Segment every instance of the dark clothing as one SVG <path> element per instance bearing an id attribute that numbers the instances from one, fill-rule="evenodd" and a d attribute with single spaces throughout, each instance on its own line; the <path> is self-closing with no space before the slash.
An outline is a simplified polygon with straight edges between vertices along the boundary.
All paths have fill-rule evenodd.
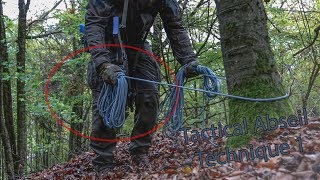
<path id="1" fill-rule="evenodd" d="M 151 52 L 150 44 L 143 42 L 143 38 L 153 24 L 156 15 L 159 13 L 163 22 L 166 33 L 171 45 L 175 58 L 183 65 L 195 60 L 196 58 L 191 45 L 190 40 L 186 31 L 182 25 L 181 13 L 178 4 L 175 0 L 129 0 L 129 5 L 127 17 L 127 38 L 122 37 L 126 44 L 134 46 L 138 46 Z M 112 34 L 112 20 L 114 16 L 122 16 L 123 0 L 90 0 L 87 8 L 85 33 L 88 46 L 93 46 L 101 44 L 115 43 Z M 97 108 L 97 101 L 101 91 L 103 81 L 96 71 L 101 64 L 106 62 L 115 63 L 116 55 L 119 48 L 108 48 L 91 49 L 90 51 L 92 58 L 88 66 L 88 82 L 93 94 L 92 135 L 94 137 L 112 139 L 116 138 L 116 131 L 105 126 Z M 138 81 L 131 81 L 134 89 L 137 94 L 135 98 L 135 114 L 134 119 L 135 123 L 131 136 L 139 135 L 148 131 L 155 126 L 159 108 L 159 88 L 156 84 Z M 155 81 L 160 81 L 160 70 L 157 61 L 149 55 L 142 53 L 136 58 L 137 51 L 126 49 L 128 60 L 129 75 L 139 78 Z M 111 143 L 91 141 L 91 148 L 96 152 L 96 156 L 93 161 L 93 165 L 97 170 L 103 169 L 106 164 L 113 161 L 113 153 L 116 143 Z M 151 145 L 151 134 L 132 141 L 129 149 L 131 154 L 146 153 Z M 135 61 L 137 62 L 135 67 L 136 71 L 132 74 L 132 68 Z"/>
<path id="2" fill-rule="evenodd" d="M 135 106 L 134 127 L 131 136 L 142 134 L 152 129 L 156 124 L 159 106 L 159 87 L 155 84 L 138 81 L 133 83 L 135 91 L 137 94 L 135 100 Z M 116 139 L 116 131 L 104 125 L 103 120 L 98 111 L 97 104 L 98 99 L 102 88 L 103 82 L 102 78 L 97 73 L 95 69 L 95 62 L 90 60 L 88 67 L 88 82 L 91 89 L 93 97 L 92 130 L 91 136 L 96 137 L 110 139 Z M 134 77 L 160 82 L 160 70 L 157 61 L 149 55 L 144 54 L 140 54 L 139 59 L 136 65 L 137 70 Z M 93 162 L 93 164 L 97 170 L 107 164 L 113 161 L 113 151 L 116 145 L 116 143 L 92 141 L 90 143 L 92 149 L 96 152 L 96 156 Z M 142 152 L 146 153 L 151 145 L 151 134 L 131 141 L 129 149 L 132 154 Z M 129 50 L 127 51 L 129 66 L 129 70 L 132 67 L 134 58 L 136 57 L 137 52 L 133 50 Z M 145 42 L 144 49 L 151 51 L 149 44 Z"/>
<path id="3" fill-rule="evenodd" d="M 159 13 L 163 23 L 166 33 L 171 45 L 175 58 L 183 65 L 196 59 L 196 57 L 193 51 L 187 32 L 182 25 L 181 14 L 178 3 L 174 0 L 129 0 L 129 5 L 127 19 L 127 32 L 128 40 L 127 44 L 133 44 L 141 42 L 145 34 L 153 24 L 156 15 Z M 86 21 L 86 25 L 85 29 L 88 46 L 92 46 L 100 44 L 104 44 L 112 40 L 112 20 L 115 15 L 121 17 L 122 13 L 123 0 L 89 0 L 89 3 L 87 7 Z M 99 48 L 90 50 L 92 57 L 96 62 L 96 66 L 99 66 L 101 63 L 110 61 L 110 50 L 107 48 Z"/>

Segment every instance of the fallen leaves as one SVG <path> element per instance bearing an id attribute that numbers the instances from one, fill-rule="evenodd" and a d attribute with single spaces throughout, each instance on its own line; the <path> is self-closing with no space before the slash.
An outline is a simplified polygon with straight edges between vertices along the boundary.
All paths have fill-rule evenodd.
<path id="1" fill-rule="evenodd" d="M 278 162 L 278 158 L 270 158 L 272 159 L 268 159 L 270 160 L 266 162 L 262 161 L 264 162 L 259 162 L 257 165 L 258 168 L 266 168 L 274 170 L 274 169 L 278 169 L 279 165 Z"/>
<path id="2" fill-rule="evenodd" d="M 182 170 L 182 171 L 184 174 L 188 174 L 192 172 L 192 168 L 190 167 L 184 167 Z"/>
<path id="3" fill-rule="evenodd" d="M 244 179 L 248 180 L 253 179 L 320 179 L 320 118 L 311 118 L 308 125 L 296 128 L 282 129 L 275 134 L 271 134 L 264 139 L 254 140 L 251 143 L 258 146 L 262 143 L 267 143 L 280 144 L 287 141 L 294 148 L 290 149 L 290 154 L 286 156 L 278 156 L 271 158 L 266 162 L 262 159 L 257 159 L 248 162 L 245 158 L 242 163 L 233 161 L 223 165 L 216 164 L 215 166 L 201 168 L 198 156 L 194 159 L 194 153 L 201 151 L 208 153 L 215 153 L 221 151 L 225 145 L 225 139 L 214 142 L 218 147 L 212 145 L 212 142 L 204 141 L 201 143 L 191 143 L 185 146 L 183 137 L 179 136 L 175 141 L 165 137 L 160 133 L 154 134 L 153 143 L 149 155 L 151 163 L 151 170 L 144 170 L 131 165 L 128 149 L 129 143 L 125 142 L 118 143 L 115 151 L 115 155 L 118 166 L 114 171 L 107 174 L 103 179 L 130 179 L 134 180 L 143 179 L 228 179 Z M 90 160 L 94 157 L 94 153 L 89 152 L 75 158 L 68 162 L 63 164 L 58 164 L 42 171 L 31 175 L 24 179 L 79 179 L 88 180 L 97 179 Z M 303 148 L 303 152 L 298 152 L 298 145 L 296 139 L 297 136 L 301 136 Z M 226 156 L 221 156 L 221 161 L 225 160 Z"/>

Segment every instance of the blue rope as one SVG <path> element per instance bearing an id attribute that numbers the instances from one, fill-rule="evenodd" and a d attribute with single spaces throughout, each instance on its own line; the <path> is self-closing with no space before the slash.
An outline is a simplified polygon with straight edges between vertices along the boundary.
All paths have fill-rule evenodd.
<path id="1" fill-rule="evenodd" d="M 195 91 L 203 92 L 207 97 L 211 99 L 217 96 L 222 96 L 231 98 L 244 100 L 258 102 L 267 102 L 281 100 L 289 97 L 288 93 L 283 96 L 271 98 L 251 98 L 240 96 L 238 96 L 221 93 L 221 82 L 220 77 L 216 76 L 212 70 L 207 67 L 199 65 L 196 70 L 199 74 L 203 75 L 204 81 L 204 89 L 200 89 L 188 87 L 183 86 L 186 79 L 184 73 L 185 66 L 182 67 L 178 72 L 176 76 L 177 82 L 178 80 L 178 85 L 159 82 L 138 78 L 127 76 L 123 73 L 119 73 L 117 76 L 118 80 L 115 86 L 104 84 L 99 97 L 98 101 L 98 105 L 99 113 L 103 118 L 105 125 L 111 128 L 120 128 L 124 124 L 125 118 L 125 109 L 127 97 L 128 89 L 127 79 L 129 79 L 146 82 L 169 86 L 170 90 L 166 96 L 160 109 L 161 114 L 167 117 L 173 108 L 176 101 L 177 95 L 177 86 L 178 88 L 179 97 L 178 104 L 173 114 L 168 123 L 166 123 L 165 127 L 174 134 L 179 130 L 182 125 L 184 102 L 184 89 L 188 90 Z"/>
<path id="2" fill-rule="evenodd" d="M 125 110 L 126 102 L 128 91 L 128 86 L 126 78 L 124 73 L 118 73 L 117 76 L 117 84 L 113 86 L 108 84 L 104 83 L 99 97 L 97 107 L 98 105 L 99 112 L 102 117 L 103 117 L 103 121 L 106 126 L 110 128 L 119 128 L 123 126 L 125 119 Z"/>
<path id="3" fill-rule="evenodd" d="M 182 124 L 183 113 L 184 103 L 184 90 L 183 88 L 179 88 L 177 89 L 176 87 L 172 86 L 167 94 L 163 103 L 161 107 L 160 108 L 159 115 L 163 114 L 165 118 L 170 118 L 165 125 L 165 131 L 167 128 L 170 132 L 175 133 L 181 128 Z M 178 84 L 178 86 L 183 86 L 184 80 L 184 72 L 185 71 L 181 70 L 177 73 L 176 77 Z M 179 97 L 177 106 L 176 107 L 175 111 L 173 111 L 172 116 L 168 117 L 174 107 L 178 97 Z M 184 67 L 180 68 L 184 70 Z M 176 134 L 172 134 L 173 137 Z M 176 95 L 179 93 L 179 96 Z"/>
<path id="4" fill-rule="evenodd" d="M 164 133 L 168 129 L 171 133 L 171 135 L 166 134 L 168 135 L 166 136 L 175 136 L 176 134 L 182 126 L 183 123 L 182 118 L 183 120 L 184 98 L 184 88 L 180 88 L 178 89 L 179 97 L 177 106 L 174 112 L 173 113 L 172 117 L 168 117 L 170 114 L 177 100 L 177 88 L 175 87 L 171 87 L 169 92 L 166 97 L 162 106 L 160 109 L 160 114 L 164 114 L 164 117 L 169 118 L 170 118 L 168 122 L 165 125 Z M 199 65 L 198 67 L 197 65 L 196 71 L 201 75 L 203 75 L 204 83 L 203 82 L 205 92 L 203 92 L 208 98 L 212 99 L 216 97 L 218 95 L 211 92 L 214 92 L 219 93 L 221 90 L 221 83 L 220 79 L 216 76 L 212 70 L 207 67 Z M 183 66 L 178 72 L 176 76 L 177 82 L 178 82 L 178 86 L 182 87 L 186 79 L 184 73 L 186 66 Z M 204 100 L 203 98 L 203 102 L 204 104 Z"/>
<path id="5" fill-rule="evenodd" d="M 271 98 L 250 98 L 242 96 L 239 96 L 222 93 L 217 92 L 213 92 L 201 89 L 193 88 L 171 84 L 159 82 L 157 82 L 149 80 L 132 77 L 126 76 L 127 79 L 131 79 L 140 81 L 153 83 L 163 85 L 175 87 L 179 87 L 180 88 L 189 90 L 194 91 L 204 92 L 206 93 L 213 94 L 225 97 L 229 97 L 230 98 L 243 100 L 257 102 L 268 102 L 281 100 L 289 97 L 289 93 L 286 93 L 285 95 L 277 97 Z"/>
<path id="6" fill-rule="evenodd" d="M 201 75 L 203 75 L 204 83 L 204 90 L 207 92 L 203 92 L 210 98 L 214 98 L 219 94 L 215 94 L 212 92 L 220 93 L 221 91 L 221 81 L 214 73 L 210 68 L 204 66 L 198 65 L 196 71 Z"/>

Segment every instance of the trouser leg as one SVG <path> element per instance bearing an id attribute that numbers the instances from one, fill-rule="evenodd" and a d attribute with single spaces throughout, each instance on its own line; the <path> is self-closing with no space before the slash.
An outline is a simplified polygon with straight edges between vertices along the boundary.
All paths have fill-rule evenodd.
<path id="1" fill-rule="evenodd" d="M 92 126 L 91 137 L 106 139 L 116 139 L 116 134 L 115 130 L 104 125 L 103 119 L 100 115 L 97 107 L 97 103 L 101 90 L 103 83 L 101 77 L 96 74 L 94 67 L 94 63 L 90 62 L 88 66 L 88 82 L 90 87 L 92 91 Z M 111 164 L 109 163 L 114 163 L 114 158 L 113 151 L 116 146 L 116 142 L 105 142 L 90 140 L 90 147 L 96 154 L 92 161 L 94 168 L 99 171 L 105 168 Z"/>
<path id="2" fill-rule="evenodd" d="M 159 107 L 159 86 L 156 84 L 146 82 L 138 81 L 133 82 L 137 94 L 135 100 L 135 107 L 136 107 L 134 119 L 134 127 L 131 135 L 132 137 L 138 135 L 145 133 L 149 131 L 155 127 L 157 119 Z M 160 81 L 160 70 L 157 61 L 153 58 L 148 55 L 142 53 L 137 60 L 136 67 L 135 77 L 155 81 Z M 147 153 L 149 148 L 151 145 L 152 136 L 153 135 L 149 134 L 142 137 L 135 139 L 131 141 L 129 149 L 131 154 Z M 148 50 L 151 51 L 148 45 L 144 47 Z"/>

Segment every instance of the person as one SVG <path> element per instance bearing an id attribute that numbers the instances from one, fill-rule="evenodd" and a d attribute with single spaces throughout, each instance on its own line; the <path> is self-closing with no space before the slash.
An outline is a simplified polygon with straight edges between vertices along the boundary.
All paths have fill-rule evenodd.
<path id="1" fill-rule="evenodd" d="M 145 39 L 146 35 L 153 24 L 155 18 L 159 13 L 161 18 L 174 55 L 180 64 L 186 66 L 186 77 L 193 77 L 197 75 L 195 68 L 198 64 L 196 56 L 194 52 L 187 32 L 182 24 L 181 10 L 176 0 L 129 0 L 128 6 L 125 35 L 121 34 L 124 44 L 132 46 L 140 47 L 152 52 L 150 45 Z M 92 115 L 92 127 L 91 136 L 99 138 L 116 139 L 116 130 L 105 126 L 97 108 L 97 102 L 104 82 L 113 85 L 117 83 L 116 74 L 122 71 L 118 60 L 119 48 L 115 47 L 106 47 L 90 49 L 91 59 L 88 65 L 88 82 L 91 89 L 93 98 Z M 115 39 L 113 35 L 113 17 L 117 16 L 121 18 L 125 0 L 89 0 L 85 18 L 85 35 L 88 46 L 115 43 Z M 159 86 L 153 83 L 131 80 L 135 95 L 135 104 L 134 125 L 131 136 L 142 134 L 153 128 L 156 124 L 159 107 Z M 161 78 L 160 68 L 156 60 L 150 56 L 127 48 L 126 51 L 128 62 L 129 75 L 135 77 L 159 82 Z M 90 140 L 90 145 L 96 155 L 92 161 L 93 166 L 97 172 L 108 171 L 116 166 L 114 158 L 113 151 L 116 146 L 116 142 L 102 142 Z M 131 157 L 133 163 L 140 167 L 149 167 L 148 151 L 151 144 L 152 135 L 148 135 L 131 141 L 129 149 Z"/>

